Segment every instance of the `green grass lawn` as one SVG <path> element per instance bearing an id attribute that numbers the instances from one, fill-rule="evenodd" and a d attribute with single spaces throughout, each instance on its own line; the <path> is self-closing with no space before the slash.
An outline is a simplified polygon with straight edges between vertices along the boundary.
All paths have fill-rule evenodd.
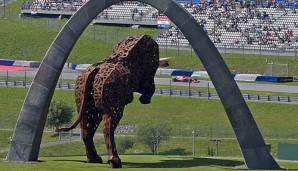
<path id="1" fill-rule="evenodd" d="M 144 125 L 148 123 L 155 124 L 163 123 L 172 129 L 170 139 L 162 143 L 160 149 L 162 154 L 173 155 L 190 155 L 192 152 L 192 144 L 191 133 L 194 128 L 200 132 L 197 141 L 198 153 L 204 156 L 208 156 L 208 147 L 214 148 L 214 144 L 208 140 L 215 138 L 221 139 L 219 156 L 241 156 L 237 142 L 234 137 L 232 129 L 220 102 L 217 100 L 208 100 L 158 96 L 154 96 L 151 105 L 141 105 L 136 98 L 133 103 L 127 106 L 124 116 L 120 124 Z M 298 143 L 297 125 L 298 121 L 296 115 L 298 109 L 298 105 L 252 102 L 248 102 L 249 106 L 262 132 L 266 139 L 266 142 L 272 144 L 272 154 L 277 155 L 277 145 L 280 143 Z M 4 128 L 13 129 L 24 98 L 27 89 L 9 88 L 0 88 L 0 128 Z M 84 155 L 84 147 L 82 142 L 72 142 L 71 145 L 67 144 L 57 145 L 41 148 L 41 156 L 51 156 Z M 55 92 L 54 99 L 64 99 L 66 102 L 74 107 L 74 98 L 73 91 L 57 90 Z M 0 131 L 0 151 L 9 147 L 8 140 L 13 131 Z M 150 150 L 136 140 L 135 148 L 127 153 L 133 155 L 135 150 L 145 153 L 150 153 Z M 57 137 L 51 137 L 52 133 L 45 133 L 43 137 L 43 144 L 53 141 L 57 141 Z M 105 150 L 102 140 L 97 140 L 98 150 L 101 154 L 105 154 Z M 6 153 L 2 153 L 0 156 L 4 157 Z M 102 129 L 98 129 L 99 134 Z"/>
<path id="2" fill-rule="evenodd" d="M 129 156 L 122 156 L 123 165 L 123 169 L 128 170 L 183 170 L 187 169 L 188 170 L 224 170 L 243 164 L 243 162 L 236 160 L 222 160 L 201 158 L 181 157 L 171 157 L 149 156 L 143 156 L 141 155 L 133 156 L 127 155 Z M 0 164 L 0 169 L 13 171 L 18 169 L 20 165 L 23 171 L 30 170 L 56 170 L 65 171 L 72 170 L 74 171 L 79 170 L 83 170 L 90 171 L 95 169 L 106 170 L 111 170 L 108 164 L 91 164 L 85 163 L 85 157 L 76 156 L 72 157 L 57 157 L 41 158 L 42 162 L 35 164 L 17 164 L 2 162 Z M 103 159 L 106 160 L 106 158 Z"/>
<path id="3" fill-rule="evenodd" d="M 242 162 L 244 161 L 233 159 L 202 158 L 185 157 L 173 156 L 167 156 L 137 155 L 123 155 L 125 156 L 120 156 L 122 160 L 123 166 L 122 170 L 135 171 L 140 170 L 149 171 L 163 171 L 167 170 L 176 171 L 186 170 L 219 171 L 226 171 L 235 170 L 235 167 L 245 164 Z M 93 164 L 85 163 L 85 157 L 79 156 L 71 156 L 69 157 L 44 157 L 40 158 L 41 162 L 37 163 L 28 164 L 14 163 L 4 162 L 0 162 L 0 169 L 4 171 L 32 171 L 30 170 L 39 171 L 50 171 L 54 170 L 65 171 L 78 171 L 85 170 L 83 171 L 104 170 L 112 170 L 108 164 Z M 298 164 L 296 163 L 279 162 L 280 165 L 289 169 L 294 170 L 298 169 Z M 103 160 L 105 161 L 107 160 L 104 155 Z"/>
<path id="4" fill-rule="evenodd" d="M 7 149 L 9 146 L 10 137 L 12 137 L 13 133 L 13 131 L 11 130 L 0 130 L 0 151 L 3 150 Z M 46 144 L 51 142 L 55 142 L 59 141 L 59 137 L 58 136 L 54 136 L 54 133 L 53 132 L 49 132 L 45 130 L 44 134 L 43 132 L 42 144 Z M 4 153 L 1 154 L 0 152 L 0 156 L 2 156 L 6 153 L 2 154 Z"/>
<path id="5" fill-rule="evenodd" d="M 214 156 L 229 157 L 241 157 L 242 155 L 237 141 L 234 137 L 233 139 L 218 138 L 222 141 L 219 145 L 218 154 L 214 142 L 210 141 L 211 137 L 202 137 L 201 138 L 199 134 L 195 141 L 196 147 L 196 154 L 199 156 L 209 156 L 212 154 L 208 153 L 208 148 L 215 150 Z M 189 132 L 188 137 L 171 137 L 167 140 L 161 142 L 159 149 L 161 155 L 175 155 L 188 156 L 192 155 L 192 138 Z M 40 156 L 47 157 L 62 156 L 85 155 L 85 148 L 83 142 L 79 141 L 80 142 L 70 142 L 63 144 L 59 144 L 52 146 L 46 147 L 42 147 L 40 151 Z M 135 144 L 132 148 L 127 150 L 125 153 L 130 155 L 139 153 L 142 154 L 151 154 L 150 149 L 141 142 L 135 137 L 132 138 Z M 296 144 L 298 143 L 298 139 L 294 140 L 288 140 L 282 139 L 278 140 L 270 139 L 266 139 L 266 143 L 271 145 L 272 151 L 273 156 L 277 157 L 277 147 L 279 143 Z M 95 141 L 97 152 L 100 154 L 106 154 L 106 150 L 105 145 L 103 139 L 96 139 Z M 116 136 L 116 143 L 122 140 L 124 136 Z"/>
<path id="6" fill-rule="evenodd" d="M 67 139 L 60 140 L 56 137 L 52 137 L 53 133 L 45 132 L 43 136 L 41 149 L 40 152 L 40 156 L 45 157 L 69 156 L 80 155 L 85 155 L 85 149 L 84 145 L 82 141 L 71 141 Z M 211 140 L 217 137 L 202 137 L 199 133 L 195 140 L 196 150 L 196 155 L 201 156 L 209 156 L 232 157 L 242 157 L 237 140 L 234 138 L 217 138 L 221 140 L 219 145 L 218 152 L 215 144 Z M 161 142 L 159 149 L 159 154 L 164 155 L 175 155 L 188 156 L 192 155 L 192 142 L 191 131 L 190 133 L 183 135 L 186 137 L 171 137 L 168 139 Z M 148 146 L 145 146 L 136 136 L 132 135 L 125 135 L 131 138 L 134 143 L 133 147 L 127 150 L 124 154 L 130 155 L 133 154 L 152 154 Z M 273 156 L 277 157 L 278 150 L 277 147 L 279 143 L 286 144 L 298 144 L 298 139 L 265 139 L 266 143 L 271 145 L 272 151 Z M 2 151 L 9 147 L 8 139 L 12 135 L 12 131 L 4 135 L 2 131 L 0 131 L 0 152 L 0 158 L 4 158 L 6 155 L 6 151 Z M 106 154 L 106 150 L 104 142 L 102 136 L 98 137 L 98 134 L 95 139 L 95 143 L 98 154 Z M 116 137 L 116 143 L 121 142 L 124 137 L 123 135 L 117 136 Z M 208 152 L 208 149 L 213 149 L 214 153 L 213 155 Z M 99 132 L 103 129 L 99 128 L 97 132 Z"/>
<path id="7" fill-rule="evenodd" d="M 133 103 L 127 106 L 124 116 L 120 124 L 124 125 L 128 124 L 133 125 L 155 124 L 159 123 L 164 124 L 171 128 L 171 135 L 178 138 L 173 137 L 161 144 L 161 152 L 165 154 L 180 154 L 189 155 L 192 151 L 191 142 L 192 130 L 195 129 L 199 131 L 199 138 L 197 142 L 198 149 L 198 153 L 207 157 L 207 152 L 208 146 L 215 146 L 209 140 L 212 138 L 218 138 L 222 139 L 220 154 L 222 156 L 241 156 L 240 152 L 231 127 L 221 104 L 219 100 L 211 100 L 193 99 L 172 97 L 154 96 L 151 105 L 141 105 L 138 101 L 136 97 Z M 297 125 L 298 121 L 297 115 L 298 105 L 250 102 L 248 104 L 266 140 L 266 142 L 272 144 L 272 150 L 274 155 L 276 155 L 276 148 L 278 143 L 298 143 Z M 0 128 L 14 128 L 14 126 L 26 93 L 26 89 L 8 88 L 0 88 Z M 42 148 L 41 155 L 46 156 L 52 156 L 55 154 L 60 156 L 66 154 L 71 155 L 75 154 L 80 155 L 84 154 L 84 147 L 82 142 L 74 142 L 75 145 L 61 145 Z M 73 91 L 69 91 L 55 90 L 54 99 L 62 99 L 74 107 L 74 100 Z M 8 147 L 8 138 L 12 135 L 12 131 L 0 131 L 0 150 Z M 45 133 L 43 139 L 43 144 L 52 141 L 57 141 L 57 137 L 51 137 L 51 133 Z M 139 143 L 135 143 L 134 149 L 146 153 L 151 151 Z M 105 152 L 102 141 L 98 141 L 100 151 Z M 101 128 L 97 130 L 101 133 Z M 128 153 L 133 154 L 133 150 Z M 1 154 L 3 158 L 6 154 Z"/>
<path id="8" fill-rule="evenodd" d="M 8 148 L 9 144 L 9 138 L 12 134 L 12 131 L 7 131 L 1 130 L 0 133 L 0 150 L 2 150 L 6 148 Z"/>
<path id="9" fill-rule="evenodd" d="M 172 135 L 179 136 L 189 134 L 193 129 L 197 129 L 201 131 L 201 136 L 210 136 L 211 133 L 216 137 L 233 137 L 234 135 L 224 110 L 220 101 L 216 100 L 193 99 L 174 97 L 154 96 L 150 105 L 141 105 L 136 98 L 133 102 L 126 107 L 123 118 L 120 124 L 142 125 L 148 123 L 160 123 L 167 124 L 172 130 Z M 298 138 L 297 129 L 298 117 L 296 117 L 298 108 L 298 105 L 288 104 L 282 104 L 255 102 L 249 102 L 248 104 L 258 124 L 266 138 Z M 0 122 L 1 128 L 14 128 L 14 126 L 26 93 L 26 89 L 0 88 Z M 68 91 L 56 90 L 54 97 L 56 99 L 62 99 L 74 107 L 74 98 L 73 91 Z"/>

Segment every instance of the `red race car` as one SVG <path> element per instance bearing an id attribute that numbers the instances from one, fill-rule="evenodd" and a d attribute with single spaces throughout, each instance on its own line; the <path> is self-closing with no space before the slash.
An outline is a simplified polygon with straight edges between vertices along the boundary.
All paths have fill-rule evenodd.
<path id="1" fill-rule="evenodd" d="M 177 76 L 171 79 L 175 82 L 188 82 L 199 83 L 200 81 L 194 78 L 183 76 Z"/>

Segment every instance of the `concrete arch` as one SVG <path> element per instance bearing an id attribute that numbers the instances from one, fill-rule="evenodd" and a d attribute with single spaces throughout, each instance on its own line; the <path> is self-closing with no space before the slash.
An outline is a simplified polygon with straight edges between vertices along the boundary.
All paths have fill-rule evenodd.
<path id="1" fill-rule="evenodd" d="M 216 48 L 207 35 L 192 16 L 184 9 L 173 0 L 136 0 L 145 3 L 154 7 L 169 17 L 172 22 L 176 24 L 190 43 L 205 67 L 217 91 L 239 142 L 247 167 L 251 169 L 278 169 L 280 168 L 267 149 L 263 138 L 246 103 L 243 98 L 237 85 L 231 75 L 227 66 Z M 13 161 L 36 161 L 38 158 L 39 149 L 43 130 L 49 105 L 58 79 L 64 65 L 73 47 L 88 24 L 102 11 L 112 5 L 125 0 L 90 0 L 74 14 L 60 32 L 48 50 L 45 56 L 23 104 L 13 137 L 8 155 L 6 160 Z"/>

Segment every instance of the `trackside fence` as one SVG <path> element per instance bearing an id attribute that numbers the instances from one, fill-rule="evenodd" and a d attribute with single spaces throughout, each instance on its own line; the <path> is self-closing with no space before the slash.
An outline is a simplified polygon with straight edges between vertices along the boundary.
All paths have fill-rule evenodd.
<path id="1" fill-rule="evenodd" d="M 155 92 L 155 95 L 176 96 L 192 98 L 198 98 L 215 99 L 219 99 L 219 97 L 217 93 L 204 91 L 194 90 L 187 90 L 161 89 L 157 88 Z M 297 103 L 298 105 L 298 97 L 292 96 L 272 95 L 251 94 L 243 94 L 244 99 L 250 101 L 261 101 L 272 102 L 293 103 Z M 0 86 L 3 87 L 14 87 L 25 88 L 29 88 L 31 84 L 31 81 L 26 81 L 6 80 L 0 80 Z M 71 90 L 74 89 L 75 85 L 74 83 L 63 83 L 59 82 L 58 84 L 57 82 L 56 88 L 61 89 Z"/>

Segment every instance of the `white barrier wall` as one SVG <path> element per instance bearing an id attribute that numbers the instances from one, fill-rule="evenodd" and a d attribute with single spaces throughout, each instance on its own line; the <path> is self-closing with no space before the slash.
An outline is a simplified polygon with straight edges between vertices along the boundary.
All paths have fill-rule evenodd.
<path id="1" fill-rule="evenodd" d="M 193 71 L 192 77 L 206 78 L 209 78 L 209 76 L 207 72 L 208 71 L 195 71 L 194 73 Z"/>
<path id="2" fill-rule="evenodd" d="M 259 74 L 235 74 L 237 75 L 233 78 L 237 81 L 246 81 L 255 82 L 258 76 L 262 76 Z"/>

